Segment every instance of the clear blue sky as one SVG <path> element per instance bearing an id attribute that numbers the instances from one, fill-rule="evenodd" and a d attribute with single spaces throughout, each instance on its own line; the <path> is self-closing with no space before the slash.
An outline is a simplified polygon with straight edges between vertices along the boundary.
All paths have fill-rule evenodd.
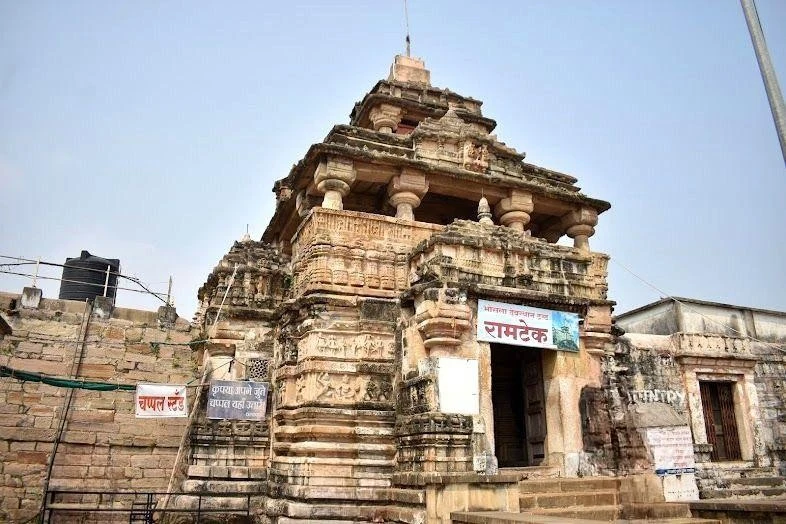
<path id="1" fill-rule="evenodd" d="M 189 319 L 195 309 L 197 288 L 249 223 L 252 237 L 259 238 L 273 211 L 272 184 L 336 123 L 346 123 L 352 106 L 387 72 L 394 55 L 403 51 L 404 22 L 402 1 L 184 2 L 19 2 L 0 0 L 0 192 L 4 217 L 0 226 L 0 253 L 61 262 L 85 249 L 99 256 L 121 259 L 123 270 L 164 291 L 170 274 L 179 313 Z M 613 209 L 602 215 L 591 245 L 670 294 L 786 311 L 786 172 L 740 4 L 736 0 L 550 1 L 473 2 L 409 0 L 414 55 L 422 57 L 432 72 L 432 83 L 484 101 L 483 113 L 497 120 L 499 139 L 527 154 L 527 161 L 576 176 L 586 194 L 611 201 Z M 786 84 L 786 1 L 758 0 L 759 13 L 782 86 Z M 609 290 L 619 313 L 660 297 L 612 261 Z M 121 291 L 120 306 L 156 307 L 152 299 Z M 0 275 L 0 289 L 19 292 L 30 280 Z M 58 284 L 47 284 L 43 295 L 56 297 Z"/>

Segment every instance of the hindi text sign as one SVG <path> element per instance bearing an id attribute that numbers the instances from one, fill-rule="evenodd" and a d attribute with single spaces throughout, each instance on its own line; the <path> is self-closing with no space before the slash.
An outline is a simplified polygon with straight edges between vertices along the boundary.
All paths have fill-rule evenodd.
<path id="1" fill-rule="evenodd" d="M 136 414 L 136 418 L 156 418 L 187 417 L 186 385 L 150 384 L 138 384 L 136 390 L 135 398 Z"/>
<path id="2" fill-rule="evenodd" d="M 549 310 L 499 302 L 494 302 L 480 299 L 478 303 L 477 339 L 481 341 L 494 342 L 515 345 L 547 348 L 568 351 L 579 351 L 578 314 Z"/>
<path id="3" fill-rule="evenodd" d="M 212 419 L 243 420 L 261 420 L 265 418 L 268 389 L 268 383 L 245 381 L 229 381 L 215 380 L 210 383 L 207 405 L 207 418 Z"/>

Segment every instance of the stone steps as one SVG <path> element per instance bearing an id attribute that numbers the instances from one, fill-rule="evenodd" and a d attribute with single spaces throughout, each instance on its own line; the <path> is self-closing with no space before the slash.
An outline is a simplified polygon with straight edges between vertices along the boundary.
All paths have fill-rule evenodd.
<path id="1" fill-rule="evenodd" d="M 620 506 L 616 504 L 610 505 L 578 506 L 558 508 L 540 508 L 532 510 L 526 510 L 527 513 L 555 517 L 574 519 L 580 519 L 592 521 L 598 521 L 613 522 L 619 518 L 621 513 Z"/>
<path id="2" fill-rule="evenodd" d="M 726 498 L 735 499 L 751 498 L 778 497 L 786 495 L 786 487 L 758 487 L 730 488 L 710 490 L 700 491 L 701 499 L 722 499 Z"/>
<path id="3" fill-rule="evenodd" d="M 690 509 L 688 503 L 660 502 L 655 503 L 637 503 L 625 504 L 623 508 L 623 514 L 628 519 L 644 520 L 685 518 L 690 519 L 691 515 Z"/>
<path id="4" fill-rule="evenodd" d="M 597 506 L 616 505 L 619 503 L 617 490 L 597 490 L 595 491 L 579 491 L 552 493 L 527 493 L 519 497 L 521 511 L 530 511 L 536 509 L 541 509 L 564 508 L 574 506 Z"/>
<path id="5" fill-rule="evenodd" d="M 755 486 L 762 487 L 782 487 L 786 484 L 786 480 L 784 477 L 776 476 L 770 477 L 753 477 L 729 479 L 729 483 L 731 487 Z"/>
<path id="6" fill-rule="evenodd" d="M 500 512 L 453 512 L 451 516 L 451 522 L 457 524 L 514 524 L 518 523 L 535 524 L 596 524 L 598 520 L 568 518 L 561 516 L 554 516 L 522 513 Z M 673 518 L 669 519 L 635 519 L 631 520 L 619 519 L 605 522 L 615 522 L 619 524 L 721 524 L 721 520 L 697 518 Z"/>
<path id="7" fill-rule="evenodd" d="M 674 524 L 688 523 L 699 524 L 717 523 L 715 520 L 692 519 L 689 506 L 684 503 L 655 502 L 649 503 L 620 503 L 620 479 L 609 477 L 586 477 L 584 478 L 552 478 L 532 480 L 523 480 L 519 482 L 519 498 L 521 514 L 531 517 L 540 517 L 557 520 L 486 520 L 482 522 L 561 522 L 565 523 L 588 522 L 614 522 L 653 523 L 658 522 Z"/>
<path id="8" fill-rule="evenodd" d="M 578 491 L 611 490 L 617 490 L 619 485 L 619 479 L 611 477 L 585 477 L 583 478 L 556 478 L 529 480 L 524 480 L 519 483 L 519 490 L 522 495 L 532 493 L 548 493 Z"/>

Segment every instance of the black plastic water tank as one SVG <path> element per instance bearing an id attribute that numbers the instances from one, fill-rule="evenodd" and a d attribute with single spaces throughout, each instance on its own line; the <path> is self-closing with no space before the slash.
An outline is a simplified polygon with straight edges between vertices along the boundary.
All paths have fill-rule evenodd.
<path id="1" fill-rule="evenodd" d="M 76 300 L 82 301 L 104 295 L 104 287 L 106 280 L 108 265 L 110 270 L 106 296 L 114 299 L 116 295 L 116 289 L 120 267 L 120 259 L 107 259 L 91 255 L 88 251 L 82 251 L 79 258 L 68 258 L 64 265 L 59 295 L 59 299 Z"/>

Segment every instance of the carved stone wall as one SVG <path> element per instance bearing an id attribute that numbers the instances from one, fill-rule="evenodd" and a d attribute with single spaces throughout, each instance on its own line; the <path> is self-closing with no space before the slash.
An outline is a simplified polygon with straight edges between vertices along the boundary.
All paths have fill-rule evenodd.
<path id="1" fill-rule="evenodd" d="M 484 226 L 476 222 L 455 221 L 415 250 L 412 257 L 413 283 L 439 279 L 478 285 L 521 289 L 540 294 L 551 299 L 556 295 L 571 299 L 606 300 L 608 256 L 597 253 L 582 253 L 572 248 L 552 244 L 519 234 L 506 227 Z"/>

